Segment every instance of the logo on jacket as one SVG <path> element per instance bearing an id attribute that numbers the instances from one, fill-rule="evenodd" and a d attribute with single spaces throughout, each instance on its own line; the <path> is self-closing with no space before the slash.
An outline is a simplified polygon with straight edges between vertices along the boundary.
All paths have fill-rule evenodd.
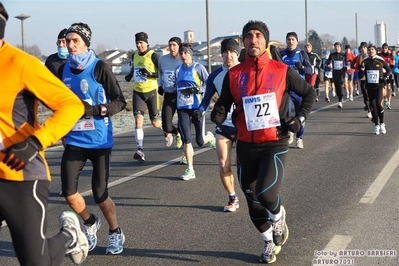
<path id="1" fill-rule="evenodd" d="M 80 89 L 83 94 L 86 94 L 88 92 L 89 86 L 89 85 L 86 79 L 82 79 L 80 82 Z"/>

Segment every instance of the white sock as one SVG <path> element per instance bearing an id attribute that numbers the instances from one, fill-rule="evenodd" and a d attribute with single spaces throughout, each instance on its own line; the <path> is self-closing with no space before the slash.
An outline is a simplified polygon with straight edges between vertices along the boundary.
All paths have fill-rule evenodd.
<path id="1" fill-rule="evenodd" d="M 273 222 L 278 221 L 282 216 L 282 212 L 280 207 L 280 212 L 277 214 L 273 214 L 268 210 L 267 210 L 269 217 Z"/>
<path id="2" fill-rule="evenodd" d="M 271 225 L 268 230 L 262 233 L 261 234 L 262 237 L 264 241 L 272 241 L 273 239 L 273 229 Z"/>
<path id="3" fill-rule="evenodd" d="M 136 145 L 139 147 L 143 147 L 143 145 L 144 133 L 143 128 L 137 128 L 135 129 L 135 133 Z"/>

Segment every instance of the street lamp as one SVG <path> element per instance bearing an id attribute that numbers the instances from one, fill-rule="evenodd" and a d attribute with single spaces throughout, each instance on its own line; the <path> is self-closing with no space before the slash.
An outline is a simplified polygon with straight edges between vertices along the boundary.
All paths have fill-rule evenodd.
<path id="1" fill-rule="evenodd" d="M 22 47 L 23 51 L 26 51 L 25 36 L 24 24 L 24 20 L 30 17 L 30 16 L 25 14 L 21 14 L 17 16 L 14 17 L 16 18 L 20 20 L 21 20 L 21 27 L 22 43 Z"/>

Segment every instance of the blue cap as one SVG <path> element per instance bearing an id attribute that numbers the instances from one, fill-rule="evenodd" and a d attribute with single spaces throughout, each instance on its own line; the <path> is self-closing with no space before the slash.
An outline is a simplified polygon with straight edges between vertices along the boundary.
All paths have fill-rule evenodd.
<path id="1" fill-rule="evenodd" d="M 327 55 L 325 54 L 330 54 L 330 51 L 329 50 L 325 50 L 323 53 L 323 54 Z"/>

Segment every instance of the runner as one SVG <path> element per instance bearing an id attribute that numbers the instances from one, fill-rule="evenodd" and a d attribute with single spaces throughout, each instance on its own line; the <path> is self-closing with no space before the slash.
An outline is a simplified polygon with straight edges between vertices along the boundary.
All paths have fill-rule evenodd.
<path id="1" fill-rule="evenodd" d="M 326 102 L 330 102 L 329 91 L 329 85 L 331 84 L 332 97 L 335 97 L 335 88 L 334 83 L 332 77 L 332 67 L 331 63 L 327 65 L 326 63 L 330 54 L 330 52 L 329 50 L 325 50 L 323 53 L 324 56 L 322 60 L 322 64 L 321 67 L 324 71 L 324 76 L 323 74 L 324 79 L 325 89 L 325 100 Z"/>
<path id="2" fill-rule="evenodd" d="M 331 53 L 327 61 L 326 62 L 327 65 L 332 64 L 333 75 L 333 79 L 336 91 L 336 94 L 338 98 L 338 108 L 343 108 L 343 103 L 342 105 L 343 98 L 344 82 L 347 68 L 346 65 L 346 54 L 341 52 L 341 43 L 337 41 L 334 45 L 335 52 Z"/>
<path id="3" fill-rule="evenodd" d="M 386 82 L 385 89 L 386 89 L 385 93 L 384 102 L 384 108 L 387 109 L 391 109 L 391 103 L 390 105 L 392 95 L 392 91 L 393 79 L 392 75 L 387 75 L 386 71 L 385 73 L 384 71 L 384 75 L 386 78 Z M 387 43 L 382 44 L 382 51 L 377 55 L 383 58 L 384 60 L 391 68 L 392 69 L 394 65 L 395 64 L 394 59 L 390 51 Z"/>
<path id="4" fill-rule="evenodd" d="M 345 64 L 347 71 L 346 69 L 345 80 L 345 87 L 347 94 L 347 99 L 348 97 L 350 101 L 353 101 L 353 94 L 354 90 L 353 86 L 354 74 L 354 69 L 351 68 L 351 65 L 355 57 L 354 53 L 352 53 L 350 45 L 345 45 L 345 49 L 346 59 Z"/>

